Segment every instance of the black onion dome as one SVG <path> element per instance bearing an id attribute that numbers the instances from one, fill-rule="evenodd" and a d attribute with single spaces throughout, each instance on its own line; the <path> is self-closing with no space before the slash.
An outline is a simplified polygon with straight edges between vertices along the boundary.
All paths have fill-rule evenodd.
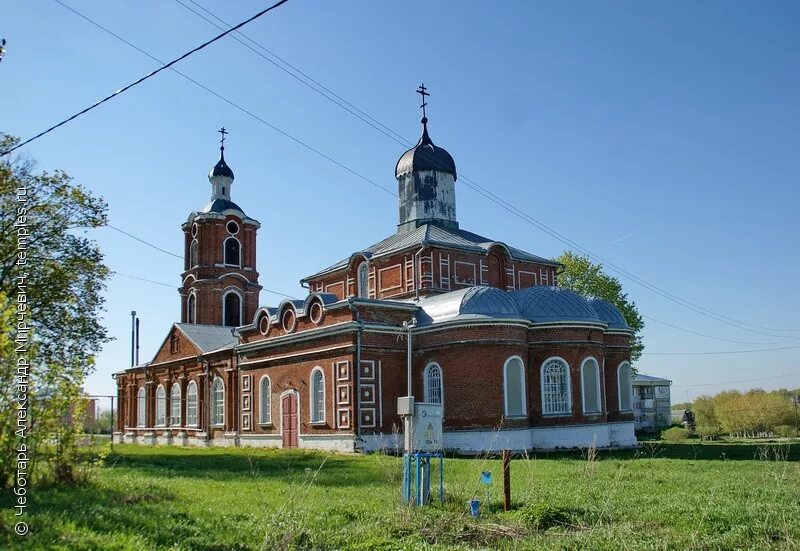
<path id="1" fill-rule="evenodd" d="M 396 167 L 396 179 L 410 172 L 425 171 L 437 171 L 452 174 L 456 180 L 456 167 L 453 157 L 443 148 L 435 146 L 429 136 L 427 128 L 427 118 L 423 118 L 421 122 L 423 123 L 423 132 L 421 137 L 416 146 L 410 149 L 403 154 L 398 161 Z"/>
<path id="2" fill-rule="evenodd" d="M 226 163 L 224 159 L 224 153 L 221 153 L 220 159 L 210 172 L 209 174 L 209 178 L 220 176 L 228 177 L 229 178 L 234 179 L 234 175 L 232 170 Z"/>

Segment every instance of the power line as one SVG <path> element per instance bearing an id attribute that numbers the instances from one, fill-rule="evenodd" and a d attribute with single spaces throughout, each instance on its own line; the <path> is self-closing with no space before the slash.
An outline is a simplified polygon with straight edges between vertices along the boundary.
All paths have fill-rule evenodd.
<path id="1" fill-rule="evenodd" d="M 693 387 L 712 386 L 720 384 L 731 384 L 751 382 L 773 379 L 781 378 L 789 376 L 798 376 L 798 373 L 786 373 L 784 374 L 764 377 L 742 380 L 725 381 L 721 381 L 709 383 L 696 384 L 684 385 L 673 385 L 672 388 L 686 388 Z"/>
<path id="2" fill-rule="evenodd" d="M 241 105 L 234 102 L 216 91 L 174 68 L 170 66 L 170 70 L 222 101 L 284 136 L 301 146 L 341 168 L 369 184 L 395 197 L 397 196 L 394 192 L 335 159 L 272 123 L 264 119 Z M 58 4 L 98 28 L 158 63 L 165 63 L 158 58 L 75 9 L 60 0 L 53 0 Z"/>
<path id="3" fill-rule="evenodd" d="M 127 236 L 156 250 L 166 254 L 183 260 L 182 256 L 175 254 L 159 247 L 136 236 L 110 224 L 106 224 L 107 227 Z"/>
<path id="4" fill-rule="evenodd" d="M 739 329 L 784 339 L 787 335 L 775 335 L 742 326 L 761 327 L 718 314 L 701 306 L 695 305 L 652 284 L 602 258 L 527 214 L 479 184 L 468 178 L 462 173 L 462 180 L 467 182 L 467 186 L 518 217 L 564 243 L 575 248 L 646 288 L 691 310 Z M 396 196 L 396 194 L 335 160 L 329 156 L 301 141 L 257 116 L 251 112 L 176 70 L 171 69 L 217 97 L 304 146 L 323 157 L 391 195 Z M 59 0 L 54 0 L 61 5 L 108 33 L 153 59 L 158 59 L 84 15 L 71 8 Z M 408 142 L 397 138 L 398 134 L 379 122 L 382 127 L 388 129 L 391 134 L 360 116 L 360 119 L 398 143 L 407 146 Z M 794 331 L 785 329 L 761 328 L 774 331 Z M 179 3 L 194 13 L 198 13 L 179 1 Z M 334 101 L 352 114 L 358 116 L 349 109 Z M 366 115 L 370 120 L 376 120 Z M 354 108 L 363 113 L 360 109 Z M 212 13 L 202 8 L 208 13 Z M 270 51 L 260 46 L 266 51 Z"/>
<path id="5" fill-rule="evenodd" d="M 166 283 L 145 278 L 124 273 L 118 271 L 112 270 L 111 272 L 113 275 L 120 276 L 132 279 L 167 287 L 174 289 L 178 289 L 178 286 Z M 273 290 L 265 288 L 261 288 L 265 292 L 281 296 L 294 300 L 301 300 L 297 298 L 297 297 Z"/>
<path id="6" fill-rule="evenodd" d="M 599 256 L 539 221 L 460 172 L 461 177 L 467 186 L 491 201 L 554 238 L 569 246 L 577 249 L 592 258 L 647 289 L 684 307 L 702 315 L 745 331 L 781 338 L 787 336 L 770 334 L 763 331 L 795 332 L 799 329 L 786 329 L 768 328 L 745 322 L 720 314 L 681 298 L 647 281 Z M 407 148 L 411 143 L 389 127 L 369 115 L 283 59 L 276 54 L 243 33 L 237 33 L 262 50 L 274 57 L 324 90 L 325 92 L 313 86 L 233 35 L 232 38 L 272 64 L 394 141 Z M 217 28 L 223 28 L 185 4 L 182 0 L 176 0 L 180 5 Z M 194 0 L 188 0 L 194 5 L 224 24 L 229 24 Z M 421 151 L 423 156 L 428 156 L 427 151 Z M 760 330 L 748 329 L 745 325 Z M 437 159 L 429 158 L 435 164 Z M 331 95 L 341 101 L 336 101 Z"/>
<path id="7" fill-rule="evenodd" d="M 642 315 L 642 317 L 660 324 L 688 333 L 716 340 L 738 344 L 759 345 L 784 344 L 790 342 L 800 340 L 800 337 L 791 338 L 784 341 L 768 343 L 763 342 L 743 341 L 728 339 L 714 336 L 684 328 L 652 317 L 647 315 Z"/>
<path id="8" fill-rule="evenodd" d="M 190 50 L 166 64 L 124 87 L 116 91 L 86 108 L 26 140 L 1 153 L 0 156 L 6 155 L 23 146 L 32 142 L 37 139 L 62 126 L 132 88 L 195 53 L 201 50 L 232 32 L 259 18 L 268 12 L 274 10 L 289 0 L 279 0 L 279 1 L 213 38 Z"/>
<path id="9" fill-rule="evenodd" d="M 645 351 L 641 355 L 681 356 L 691 356 L 714 355 L 737 354 L 752 353 L 776 351 L 795 349 L 800 349 L 800 345 L 795 346 L 781 347 L 776 348 L 754 349 L 749 350 L 727 351 L 699 352 L 651 352 Z"/>

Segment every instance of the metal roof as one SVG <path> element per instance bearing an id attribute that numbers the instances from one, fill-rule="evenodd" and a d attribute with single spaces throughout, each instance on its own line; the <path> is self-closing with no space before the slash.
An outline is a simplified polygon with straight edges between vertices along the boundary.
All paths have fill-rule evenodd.
<path id="1" fill-rule="evenodd" d="M 507 291 L 487 286 L 476 286 L 468 288 L 423 298 L 416 302 L 420 309 L 417 314 L 418 325 L 429 325 L 457 319 L 519 319 L 539 323 L 588 323 L 608 325 L 595 311 L 588 300 L 571 291 L 557 287 L 539 286 L 513 291 Z M 616 310 L 614 306 L 607 303 L 609 308 Z"/>
<path id="2" fill-rule="evenodd" d="M 231 348 L 238 343 L 238 338 L 234 336 L 232 327 L 212 325 L 181 323 L 174 324 L 186 335 L 189 340 L 199 348 L 204 353 L 227 348 Z"/>
<path id="3" fill-rule="evenodd" d="M 573 292 L 563 288 L 552 286 L 536 286 L 528 288 L 510 292 L 516 302 L 520 312 L 523 316 L 536 322 L 555 322 L 568 321 L 603 322 L 585 298 Z"/>
<path id="4" fill-rule="evenodd" d="M 218 162 L 212 169 L 209 174 L 209 179 L 217 176 L 229 177 L 228 178 L 234 179 L 234 174 L 232 170 L 226 163 L 224 159 L 224 154 L 225 153 L 221 152 L 221 156 Z"/>
<path id="5" fill-rule="evenodd" d="M 452 174 L 457 179 L 456 167 L 453 157 L 443 148 L 435 146 L 429 136 L 427 128 L 427 119 L 423 117 L 423 132 L 421 137 L 417 144 L 412 148 L 406 151 L 399 159 L 396 165 L 395 173 L 397 178 L 411 172 L 426 171 L 438 171 Z"/>
<path id="6" fill-rule="evenodd" d="M 203 207 L 199 212 L 202 213 L 223 213 L 229 210 L 234 210 L 239 212 L 244 216 L 244 211 L 235 203 L 229 200 L 221 198 L 216 198 L 210 203 Z"/>
<path id="7" fill-rule="evenodd" d="M 395 234 L 348 257 L 306 278 L 308 279 L 346 267 L 354 255 L 361 255 L 370 258 L 398 252 L 411 247 L 434 246 L 459 249 L 471 252 L 486 253 L 493 245 L 499 245 L 506 248 L 514 260 L 530 261 L 553 266 L 561 266 L 556 262 L 527 252 L 462 229 L 446 228 L 434 223 L 428 223 L 420 226 L 414 230 Z"/>
<path id="8" fill-rule="evenodd" d="M 616 306 L 609 302 L 604 300 L 591 298 L 588 301 L 591 306 L 600 318 L 602 320 L 609 325 L 609 328 L 626 330 L 630 329 L 622 313 L 618 310 Z"/>
<path id="9" fill-rule="evenodd" d="M 633 381 L 635 383 L 639 382 L 652 383 L 671 383 L 672 381 L 670 380 L 648 375 L 643 374 L 639 373 L 634 376 Z"/>

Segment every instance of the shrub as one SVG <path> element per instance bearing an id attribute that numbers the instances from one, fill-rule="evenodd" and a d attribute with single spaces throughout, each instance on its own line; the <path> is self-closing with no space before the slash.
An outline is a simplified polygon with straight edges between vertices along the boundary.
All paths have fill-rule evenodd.
<path id="1" fill-rule="evenodd" d="M 787 425 L 778 425 L 773 429 L 774 435 L 784 437 L 789 437 L 797 435 L 797 431 L 794 427 Z"/>
<path id="2" fill-rule="evenodd" d="M 672 427 L 661 432 L 661 440 L 669 442 L 679 442 L 688 439 L 690 434 L 688 429 L 681 427 Z"/>

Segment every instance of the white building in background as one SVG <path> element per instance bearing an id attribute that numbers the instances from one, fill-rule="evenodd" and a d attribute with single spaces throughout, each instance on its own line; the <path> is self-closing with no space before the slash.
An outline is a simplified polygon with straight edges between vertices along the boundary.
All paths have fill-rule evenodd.
<path id="1" fill-rule="evenodd" d="M 633 407 L 635 426 L 636 430 L 657 430 L 670 426 L 672 420 L 670 387 L 673 381 L 643 374 L 637 374 L 633 380 Z"/>

